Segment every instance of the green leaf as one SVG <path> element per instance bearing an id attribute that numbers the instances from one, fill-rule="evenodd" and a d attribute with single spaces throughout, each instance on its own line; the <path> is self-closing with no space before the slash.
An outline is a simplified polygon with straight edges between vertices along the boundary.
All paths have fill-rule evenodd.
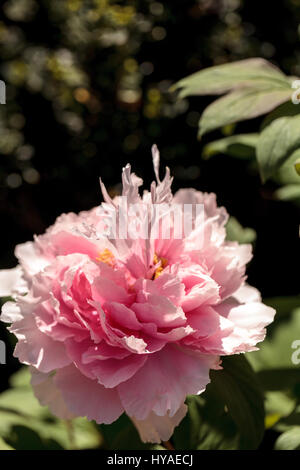
<path id="1" fill-rule="evenodd" d="M 275 120 L 261 132 L 257 145 L 257 158 L 260 169 L 262 179 L 265 181 L 273 175 L 279 168 L 292 154 L 296 150 L 300 147 L 300 135 L 299 131 L 300 121 L 300 115 L 290 117 L 283 117 Z"/>
<path id="2" fill-rule="evenodd" d="M 197 95 L 218 94 L 222 94 L 233 89 L 248 86 L 254 86 L 285 87 L 291 87 L 291 80 L 287 77 L 277 68 L 269 62 L 260 58 L 245 59 L 247 60 L 237 61 L 232 63 L 219 65 L 208 68 L 195 73 L 181 80 L 171 88 L 174 90 L 179 90 L 179 97 L 183 98 L 187 96 Z"/>
<path id="3" fill-rule="evenodd" d="M 245 356 L 240 355 L 238 356 L 231 356 L 223 358 L 222 363 L 223 371 L 212 371 L 212 380 L 220 397 L 223 401 L 237 426 L 240 434 L 240 446 L 244 449 L 253 449 L 257 448 L 261 441 L 264 433 L 264 406 L 263 397 L 259 382 L 252 368 L 249 364 Z"/>
<path id="4" fill-rule="evenodd" d="M 221 139 L 211 142 L 204 147 L 203 152 L 203 157 L 207 159 L 214 155 L 219 154 L 223 154 L 242 159 L 248 159 L 256 156 L 255 149 L 259 134 L 257 133 L 253 133 L 247 134 L 234 135 Z"/>
<path id="5" fill-rule="evenodd" d="M 236 218 L 231 216 L 228 221 L 226 226 L 226 230 L 227 234 L 226 239 L 230 241 L 237 241 L 242 244 L 245 243 L 253 243 L 256 239 L 256 233 L 254 229 L 250 228 L 245 228 L 240 224 Z"/>
<path id="6" fill-rule="evenodd" d="M 290 99 L 291 93 L 290 87 L 282 88 L 273 88 L 269 86 L 253 88 L 248 87 L 235 90 L 223 97 L 215 101 L 206 108 L 201 117 L 199 123 L 199 138 L 206 133 L 212 131 L 228 124 L 234 123 L 248 119 L 254 118 L 270 111 L 282 103 Z"/>
<path id="7" fill-rule="evenodd" d="M 188 412 L 185 418 L 175 430 L 172 439 L 175 449 L 182 450 L 190 449 L 205 450 L 233 450 L 239 448 L 239 437 L 236 426 L 234 422 L 225 407 L 223 402 L 219 400 L 212 389 L 212 384 L 210 384 L 205 392 L 200 396 L 189 396 L 186 401 L 188 408 Z"/>
<path id="8" fill-rule="evenodd" d="M 296 426 L 283 433 L 277 440 L 275 444 L 275 450 L 300 450 L 300 426 Z"/>

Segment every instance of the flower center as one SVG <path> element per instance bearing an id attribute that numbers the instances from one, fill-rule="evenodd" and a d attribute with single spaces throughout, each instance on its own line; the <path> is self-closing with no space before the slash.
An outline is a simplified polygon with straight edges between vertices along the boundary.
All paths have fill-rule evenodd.
<path id="1" fill-rule="evenodd" d="M 155 279 L 162 273 L 164 269 L 167 265 L 168 264 L 168 260 L 167 259 L 162 257 L 158 257 L 157 254 L 154 254 L 153 262 L 155 265 L 159 263 L 159 262 L 161 263 L 159 267 L 155 270 L 153 277 L 153 279 Z"/>
<path id="2" fill-rule="evenodd" d="M 99 255 L 96 259 L 97 261 L 105 263 L 109 265 L 109 266 L 113 266 L 115 263 L 115 258 L 111 251 L 110 250 L 106 248 L 106 249 L 99 253 Z"/>

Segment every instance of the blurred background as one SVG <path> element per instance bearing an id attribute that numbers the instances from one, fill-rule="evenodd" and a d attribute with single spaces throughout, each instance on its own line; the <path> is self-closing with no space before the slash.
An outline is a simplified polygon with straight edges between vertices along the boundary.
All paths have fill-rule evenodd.
<path id="1" fill-rule="evenodd" d="M 154 142 L 160 147 L 162 168 L 167 164 L 175 178 L 173 189 L 191 187 L 216 193 L 220 205 L 224 205 L 243 225 L 256 229 L 255 257 L 248 267 L 249 282 L 259 288 L 265 296 L 293 295 L 299 293 L 299 279 L 293 274 L 299 264 L 299 206 L 273 200 L 273 182 L 263 186 L 254 165 L 222 155 L 204 161 L 201 156 L 204 144 L 223 135 L 220 131 L 209 134 L 200 143 L 197 139 L 197 126 L 201 112 L 213 98 L 201 97 L 178 101 L 169 90 L 171 85 L 182 78 L 205 67 L 255 56 L 264 57 L 278 66 L 287 74 L 300 76 L 300 0 L 285 0 L 273 2 L 230 0 L 166 0 L 162 2 L 149 0 L 119 2 L 107 0 L 9 0 L 1 2 L 0 23 L 0 77 L 6 84 L 6 105 L 0 105 L 0 213 L 1 227 L 0 268 L 14 267 L 16 261 L 13 253 L 15 244 L 32 239 L 34 233 L 40 234 L 63 212 L 86 210 L 100 203 L 101 199 L 98 177 L 102 177 L 111 194 L 119 193 L 121 169 L 128 161 L 148 187 L 153 178 L 150 147 Z M 8 367 L 1 368 L 0 387 L 5 390 L 9 375 L 19 366 L 12 356 L 12 343 L 7 353 Z M 239 132 L 257 131 L 257 120 L 238 124 Z M 0 325 L 0 338 L 9 341 L 5 328 Z"/>

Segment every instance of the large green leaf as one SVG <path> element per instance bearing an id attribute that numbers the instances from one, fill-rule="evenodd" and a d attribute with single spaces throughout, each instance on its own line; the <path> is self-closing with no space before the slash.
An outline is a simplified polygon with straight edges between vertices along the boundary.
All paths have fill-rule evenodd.
<path id="1" fill-rule="evenodd" d="M 235 90 L 223 97 L 216 100 L 206 108 L 201 117 L 199 123 L 199 135 L 200 137 L 206 133 L 224 126 L 230 124 L 257 117 L 274 109 L 274 108 L 290 99 L 291 93 L 290 87 L 279 87 L 275 88 L 268 85 L 263 87 L 247 87 Z"/>
<path id="2" fill-rule="evenodd" d="M 299 130 L 300 126 L 300 115 L 289 117 L 282 117 L 275 120 L 261 132 L 257 145 L 257 158 L 259 165 L 262 178 L 264 182 L 273 175 L 279 168 L 300 146 L 300 134 Z"/>
<path id="3" fill-rule="evenodd" d="M 187 401 L 189 409 L 187 416 L 179 427 L 175 429 L 174 438 L 175 448 L 182 449 L 186 448 L 193 449 L 254 449 L 258 447 L 264 432 L 264 410 L 263 397 L 256 376 L 243 355 L 223 358 L 223 370 L 211 372 L 211 382 L 208 386 L 206 392 L 199 397 L 190 397 Z"/>
<path id="4" fill-rule="evenodd" d="M 259 135 L 258 133 L 250 133 L 248 134 L 242 134 L 229 136 L 215 141 L 211 142 L 204 147 L 203 152 L 203 158 L 209 158 L 214 155 L 218 154 L 222 154 L 232 156 L 241 159 L 247 159 L 256 156 L 256 145 Z"/>
<path id="5" fill-rule="evenodd" d="M 291 87 L 289 78 L 284 75 L 280 70 L 264 59 L 258 58 L 245 59 L 247 60 L 237 61 L 232 63 L 215 66 L 197 72 L 179 81 L 173 88 L 173 90 L 179 90 L 179 95 L 181 98 L 193 95 L 220 94 L 224 93 L 233 89 L 248 86 L 254 87 L 267 85 L 269 88 L 280 87 Z"/>
<path id="6" fill-rule="evenodd" d="M 206 392 L 199 396 L 189 396 L 186 401 L 188 408 L 188 412 L 185 418 L 175 430 L 172 439 L 175 448 L 179 450 L 187 449 L 210 450 L 233 450 L 239 448 L 239 436 L 236 425 L 226 409 L 222 400 L 219 400 L 212 389 L 214 385 L 210 384 L 207 388 Z"/>
<path id="7" fill-rule="evenodd" d="M 259 383 L 253 370 L 244 356 L 241 355 L 237 356 L 232 356 L 223 358 L 223 370 L 219 372 L 213 371 L 212 376 L 212 380 L 221 399 L 223 400 L 239 431 L 241 440 L 240 442 L 241 448 L 256 448 L 261 441 L 264 433 L 264 408 L 263 397 Z"/>

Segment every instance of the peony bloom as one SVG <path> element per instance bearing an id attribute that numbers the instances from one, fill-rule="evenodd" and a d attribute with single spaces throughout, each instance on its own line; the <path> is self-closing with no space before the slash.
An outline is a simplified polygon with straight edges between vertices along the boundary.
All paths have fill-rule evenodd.
<path id="1" fill-rule="evenodd" d="M 226 209 L 217 207 L 215 195 L 182 188 L 172 197 L 170 176 L 168 169 L 163 180 L 159 179 L 159 153 L 154 145 L 153 158 L 157 182 L 141 197 L 138 190 L 143 181 L 130 171 L 128 164 L 123 171 L 123 196 L 111 200 L 101 182 L 105 202 L 98 207 L 78 215 L 72 213 L 61 215 L 46 233 L 16 247 L 15 253 L 20 263 L 17 268 L 0 272 L 0 295 L 12 295 L 16 301 L 3 305 L 1 320 L 11 324 L 9 329 L 18 339 L 14 354 L 22 363 L 30 365 L 33 389 L 40 402 L 61 418 L 84 416 L 99 423 L 112 423 L 124 412 L 133 420 L 143 441 L 158 442 L 169 438 L 186 413 L 185 397 L 189 394 L 201 394 L 209 382 L 209 370 L 221 368 L 220 356 L 256 350 L 256 344 L 264 339 L 266 326 L 273 320 L 275 310 L 262 304 L 259 292 L 245 283 L 245 265 L 251 258 L 251 246 L 225 241 L 227 216 Z M 185 204 L 202 207 L 202 214 L 192 215 L 193 229 L 182 237 L 175 236 L 175 218 L 170 216 L 173 207 L 183 208 Z M 163 208 L 153 219 L 150 228 L 149 216 L 154 206 Z M 124 222 L 121 208 L 126 198 L 128 220 Z M 122 232 L 125 223 L 132 226 L 126 237 Z M 163 230 L 169 231 L 169 237 L 163 236 Z"/>

